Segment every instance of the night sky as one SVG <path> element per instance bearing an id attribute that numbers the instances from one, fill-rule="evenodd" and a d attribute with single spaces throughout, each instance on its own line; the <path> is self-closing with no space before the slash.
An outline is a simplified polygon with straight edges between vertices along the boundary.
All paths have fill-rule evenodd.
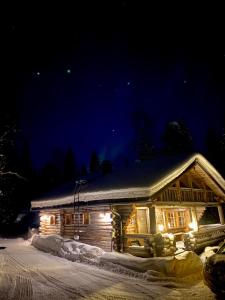
<path id="1" fill-rule="evenodd" d="M 146 111 L 152 120 L 153 128 L 153 140 L 156 146 L 160 146 L 160 137 L 167 121 L 183 120 L 192 133 L 197 151 L 204 151 L 204 140 L 208 128 L 214 128 L 221 132 L 225 125 L 224 97 L 225 93 L 225 52 L 223 16 L 219 14 L 220 8 L 199 9 L 191 6 L 183 8 L 161 5 L 157 7 L 147 5 L 148 1 L 80 1 L 74 1 L 74 7 L 64 4 L 48 6 L 33 2 L 32 7 L 12 6 L 6 10 L 2 37 L 3 53 L 2 57 L 4 78 L 2 82 L 7 96 L 3 96 L 4 105 L 13 105 L 17 113 L 22 134 L 30 146 L 34 167 L 39 168 L 50 158 L 52 149 L 58 147 L 66 150 L 68 146 L 72 146 L 77 159 L 80 163 L 89 161 L 91 151 L 96 150 L 102 159 L 114 159 L 119 155 L 127 153 L 133 134 L 131 115 L 136 110 Z"/>

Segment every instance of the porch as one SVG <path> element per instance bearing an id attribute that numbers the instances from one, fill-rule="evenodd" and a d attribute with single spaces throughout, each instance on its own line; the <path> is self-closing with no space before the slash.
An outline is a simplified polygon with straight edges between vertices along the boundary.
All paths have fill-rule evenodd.
<path id="1" fill-rule="evenodd" d="M 214 245 L 225 239 L 225 225 L 217 224 L 211 224 L 209 225 L 203 225 L 200 227 L 198 232 L 191 231 L 185 234 L 184 235 L 182 240 L 178 239 L 175 234 L 171 234 L 166 233 L 162 234 L 129 234 L 125 235 L 123 239 L 125 245 L 124 251 L 137 256 L 143 257 L 166 256 L 174 255 L 177 249 L 181 247 L 185 250 L 198 252 L 204 249 L 205 246 Z"/>

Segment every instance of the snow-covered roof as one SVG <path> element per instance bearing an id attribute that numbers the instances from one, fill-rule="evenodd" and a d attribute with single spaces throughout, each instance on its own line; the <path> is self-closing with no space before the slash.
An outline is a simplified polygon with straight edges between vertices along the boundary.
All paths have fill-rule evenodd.
<path id="1" fill-rule="evenodd" d="M 95 180 L 88 182 L 81 191 L 79 196 L 80 200 L 85 202 L 90 201 L 104 200 L 150 198 L 170 183 L 181 175 L 188 169 L 195 164 L 198 164 L 217 184 L 223 194 L 225 190 L 225 181 L 215 168 L 200 154 L 191 154 L 193 155 L 162 156 L 143 162 L 137 162 L 125 168 L 119 170 L 115 170 L 113 173 L 100 177 Z M 32 208 L 40 208 L 72 204 L 74 200 L 74 194 L 75 182 L 68 184 L 61 188 L 39 199 L 32 201 Z"/>

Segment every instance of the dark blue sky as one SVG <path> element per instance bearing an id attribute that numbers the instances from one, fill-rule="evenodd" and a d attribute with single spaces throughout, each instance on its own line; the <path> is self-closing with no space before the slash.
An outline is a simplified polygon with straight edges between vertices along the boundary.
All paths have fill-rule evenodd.
<path id="1" fill-rule="evenodd" d="M 63 7 L 50 14 L 51 10 L 43 11 L 40 7 L 29 14 L 21 13 L 20 18 L 16 12 L 9 22 L 6 32 L 12 54 L 9 60 L 13 70 L 15 84 L 18 88 L 16 95 L 20 124 L 23 134 L 30 145 L 34 166 L 39 167 L 50 158 L 52 149 L 58 147 L 64 149 L 71 145 L 79 162 L 88 162 L 91 151 L 95 149 L 104 158 L 114 159 L 118 155 L 128 151 L 133 132 L 131 116 L 134 111 L 141 109 L 149 113 L 153 126 L 153 139 L 156 146 L 160 146 L 160 137 L 166 122 L 173 120 L 182 120 L 189 128 L 194 138 L 196 149 L 204 150 L 204 140 L 208 127 L 214 127 L 220 132 L 224 126 L 225 50 L 221 33 L 224 32 L 223 19 L 218 16 L 216 24 L 209 22 L 208 15 L 204 18 L 197 13 L 190 18 L 190 14 L 170 14 L 165 7 L 165 12 L 136 2 L 130 5 L 128 1 L 114 1 L 107 4 L 86 2 L 84 6 L 79 5 L 74 8 Z"/>

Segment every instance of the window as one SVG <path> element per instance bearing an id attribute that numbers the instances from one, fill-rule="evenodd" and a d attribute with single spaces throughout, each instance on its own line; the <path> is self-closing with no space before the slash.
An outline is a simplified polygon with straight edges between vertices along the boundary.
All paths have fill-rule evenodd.
<path id="1" fill-rule="evenodd" d="M 49 221 L 50 225 L 55 225 L 56 223 L 55 217 L 56 216 L 52 215 L 49 217 Z"/>
<path id="2" fill-rule="evenodd" d="M 183 228 L 186 227 L 186 219 L 185 210 L 177 209 L 165 209 L 164 212 L 164 219 L 166 223 L 165 226 L 166 224 L 167 229 Z"/>
<path id="3" fill-rule="evenodd" d="M 89 213 L 88 212 L 84 212 L 83 215 L 83 224 L 88 225 L 89 223 Z"/>
<path id="4" fill-rule="evenodd" d="M 175 224 L 175 214 L 172 210 L 171 212 L 168 212 L 167 217 L 168 222 L 168 226 L 169 228 L 173 228 L 176 227 Z"/>
<path id="5" fill-rule="evenodd" d="M 179 227 L 185 227 L 185 215 L 184 211 L 178 211 L 178 223 Z"/>
<path id="6" fill-rule="evenodd" d="M 76 213 L 74 214 L 74 218 L 75 224 L 86 225 L 90 224 L 89 223 L 89 213 L 87 212 L 83 212 L 85 213 L 78 213 L 80 214 Z"/>
<path id="7" fill-rule="evenodd" d="M 65 225 L 71 225 L 72 223 L 72 214 L 65 214 Z"/>
<path id="8" fill-rule="evenodd" d="M 149 213 L 148 208 L 142 207 L 138 207 L 136 212 L 137 224 L 137 229 L 138 233 L 148 233 L 150 228 L 149 223 L 148 217 Z"/>

